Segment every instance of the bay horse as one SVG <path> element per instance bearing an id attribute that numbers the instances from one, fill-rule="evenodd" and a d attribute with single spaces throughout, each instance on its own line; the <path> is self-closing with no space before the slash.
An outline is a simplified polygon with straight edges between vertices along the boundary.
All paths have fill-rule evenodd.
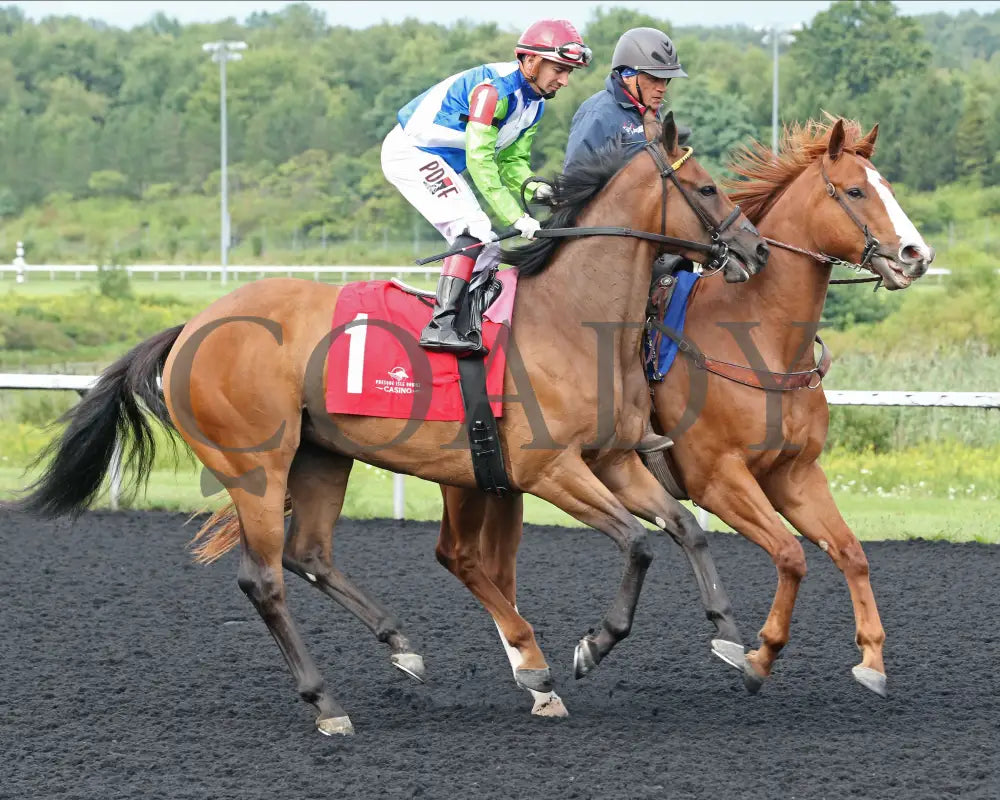
<path id="1" fill-rule="evenodd" d="M 643 457 L 658 478 L 680 498 L 688 497 L 765 550 L 775 563 L 779 585 L 769 614 L 759 633 L 761 644 L 743 658 L 744 685 L 751 692 L 759 691 L 787 641 L 796 594 L 807 567 L 802 546 L 783 524 L 781 516 L 831 558 L 845 576 L 854 608 L 857 644 L 863 657 L 851 672 L 859 684 L 884 697 L 887 693 L 883 648 L 885 636 L 870 583 L 868 562 L 860 544 L 838 510 L 818 459 L 827 438 L 829 411 L 813 346 L 835 260 L 864 265 L 889 290 L 905 289 L 926 272 L 935 255 L 900 207 L 888 184 L 871 163 L 879 126 L 864 135 L 857 122 L 838 119 L 829 124 L 814 121 L 785 130 L 779 154 L 756 142 L 741 150 L 731 167 L 743 180 L 732 184 L 731 198 L 742 206 L 772 247 L 768 269 L 751 281 L 734 287 L 699 279 L 689 301 L 683 340 L 692 346 L 688 358 L 679 357 L 664 379 L 652 384 L 654 427 L 677 439 L 671 450 Z M 488 572 L 514 597 L 516 552 L 522 525 L 520 497 L 489 497 L 459 487 L 442 486 L 444 508 L 438 553 L 451 553 L 479 522 L 481 528 L 476 547 Z M 702 573 L 699 585 L 714 576 Z"/>
<path id="2" fill-rule="evenodd" d="M 300 280 L 270 279 L 247 284 L 222 297 L 185 324 L 154 335 L 103 372 L 95 388 L 69 413 L 67 430 L 49 446 L 53 457 L 40 477 L 13 508 L 48 515 L 79 512 L 97 495 L 119 439 L 129 438 L 127 457 L 134 483 L 147 478 L 154 453 L 151 427 L 142 407 L 173 428 L 229 492 L 239 524 L 236 536 L 209 539 L 207 554 L 242 543 L 238 583 L 259 612 L 287 662 L 301 698 L 316 707 L 316 727 L 326 735 L 353 733 L 351 719 L 326 687 L 287 608 L 282 568 L 286 567 L 333 595 L 329 535 L 342 507 L 343 488 L 355 459 L 443 484 L 472 488 L 477 485 L 467 450 L 453 446 L 465 436 L 461 424 L 327 414 L 324 401 L 331 316 L 341 287 Z M 512 319 L 509 356 L 504 376 L 505 403 L 498 423 L 508 477 L 515 491 L 532 493 L 609 536 L 623 553 L 625 565 L 615 598 L 598 626 L 578 644 L 576 661 L 592 670 L 629 631 L 651 554 L 647 531 L 632 514 L 680 537 L 689 513 L 660 486 L 633 449 L 649 422 L 650 400 L 640 356 L 641 330 L 628 324 L 644 311 L 656 245 L 641 233 L 655 231 L 685 240 L 673 249 L 697 261 L 706 249 L 724 247 L 726 280 L 745 280 L 765 265 L 769 250 L 754 227 L 715 186 L 708 174 L 678 145 L 676 124 L 669 116 L 659 141 L 615 171 L 603 187 L 589 186 L 592 200 L 565 219 L 580 228 L 598 223 L 635 232 L 632 236 L 582 236 L 561 244 L 545 239 L 525 249 Z M 530 626 L 500 592 L 484 584 L 480 599 L 493 604 L 504 639 L 521 655 L 516 674 L 521 685 L 539 691 L 551 690 L 551 674 Z M 393 620 L 380 616 L 371 623 L 405 669 L 419 662 Z M 618 329 L 610 365 L 599 365 L 600 343 L 579 331 L 584 324 Z M 294 509 L 295 524 L 286 545 L 284 522 L 286 492 Z M 350 583 L 348 603 L 363 592 Z"/>

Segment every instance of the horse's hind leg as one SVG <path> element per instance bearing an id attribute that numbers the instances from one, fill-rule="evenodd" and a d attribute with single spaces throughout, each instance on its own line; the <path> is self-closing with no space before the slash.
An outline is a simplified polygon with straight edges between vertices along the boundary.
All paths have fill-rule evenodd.
<path id="1" fill-rule="evenodd" d="M 289 472 L 288 487 L 292 508 L 292 515 L 283 560 L 284 567 L 313 585 L 353 614 L 382 642 L 388 644 L 392 652 L 391 663 L 403 672 L 423 683 L 425 671 L 422 657 L 413 651 L 396 618 L 379 602 L 333 565 L 332 542 L 334 528 L 342 509 L 348 480 L 354 459 L 327 451 L 308 443 L 303 443 L 297 452 Z"/>
<path id="2" fill-rule="evenodd" d="M 862 652 L 862 662 L 853 668 L 853 675 L 862 685 L 882 696 L 888 694 L 883 656 L 884 632 L 870 582 L 868 562 L 861 545 L 842 517 L 832 497 L 827 480 L 820 466 L 814 462 L 799 472 L 783 471 L 769 477 L 764 487 L 774 505 L 799 532 L 827 553 L 844 575 L 850 592 L 856 620 L 856 644 Z"/>
<path id="3" fill-rule="evenodd" d="M 649 491 L 649 481 L 653 475 L 630 459 L 600 476 L 623 505 L 632 513 L 663 528 L 683 550 L 688 559 L 697 583 L 703 607 L 707 617 L 714 625 L 717 635 L 711 642 L 712 652 L 722 660 L 740 671 L 744 668 L 744 648 L 731 603 L 717 570 L 709 548 L 707 537 L 692 513 L 674 500 L 667 509 L 654 508 L 650 499 L 658 494 Z M 668 515 L 674 519 L 666 528 L 659 524 L 658 519 L 668 520 Z"/>
<path id="4" fill-rule="evenodd" d="M 300 697 L 315 706 L 318 712 L 316 723 L 319 730 L 326 735 L 354 733 L 351 721 L 339 703 L 326 691 L 321 674 L 307 651 L 286 604 L 282 565 L 282 554 L 284 543 L 284 515 L 285 479 L 274 470 L 269 470 L 264 497 L 258 497 L 240 489 L 230 490 L 238 513 L 242 530 L 243 549 L 239 567 L 238 584 L 258 611 L 278 645 L 292 673 Z"/>

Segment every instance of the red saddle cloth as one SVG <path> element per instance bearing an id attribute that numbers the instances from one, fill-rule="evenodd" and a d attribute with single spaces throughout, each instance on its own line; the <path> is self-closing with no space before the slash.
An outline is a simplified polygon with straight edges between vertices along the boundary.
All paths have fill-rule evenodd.
<path id="1" fill-rule="evenodd" d="M 465 416 L 456 357 L 450 354 L 430 352 L 418 346 L 420 335 L 431 316 L 433 300 L 409 294 L 388 281 L 364 281 L 345 285 L 339 294 L 332 320 L 332 338 L 327 357 L 326 407 L 327 413 L 435 421 L 462 421 Z M 502 293 L 483 316 L 483 338 L 488 348 L 486 387 L 490 397 L 502 396 L 505 361 L 505 347 L 516 284 L 516 270 L 508 269 L 497 273 L 503 285 Z M 494 415 L 501 416 L 502 402 L 490 402 Z M 501 347 L 495 346 L 502 333 Z"/>

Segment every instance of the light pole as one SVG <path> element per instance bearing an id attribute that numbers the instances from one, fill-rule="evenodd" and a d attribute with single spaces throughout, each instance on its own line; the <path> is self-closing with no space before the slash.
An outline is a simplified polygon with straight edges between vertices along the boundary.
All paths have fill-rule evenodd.
<path id="1" fill-rule="evenodd" d="M 761 41 L 766 44 L 769 40 L 772 45 L 773 59 L 772 113 L 772 152 L 777 154 L 778 150 L 779 108 L 779 44 L 790 42 L 794 39 L 794 31 L 799 29 L 802 25 L 798 23 L 788 29 L 782 29 L 775 25 L 768 27 Z"/>
<path id="2" fill-rule="evenodd" d="M 221 220 L 220 241 L 221 263 L 221 282 L 226 285 L 228 274 L 228 252 L 230 241 L 230 223 L 228 210 L 227 149 L 226 74 L 226 65 L 228 61 L 237 61 L 242 59 L 241 51 L 248 47 L 244 41 L 221 41 L 203 43 L 202 50 L 211 53 L 212 60 L 219 62 L 220 72 L 220 131 L 221 153 Z"/>

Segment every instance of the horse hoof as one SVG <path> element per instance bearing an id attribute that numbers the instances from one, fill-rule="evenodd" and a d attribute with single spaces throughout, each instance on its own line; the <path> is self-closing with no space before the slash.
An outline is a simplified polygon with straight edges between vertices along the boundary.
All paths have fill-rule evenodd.
<path id="1" fill-rule="evenodd" d="M 887 679 L 884 674 L 874 669 L 858 665 L 852 668 L 852 672 L 854 679 L 866 688 L 883 698 L 887 697 Z"/>
<path id="2" fill-rule="evenodd" d="M 574 658 L 574 673 L 576 679 L 580 679 L 589 673 L 598 665 L 599 661 L 597 654 L 596 644 L 588 637 L 584 637 L 579 643 L 575 651 Z"/>
<path id="3" fill-rule="evenodd" d="M 550 693 L 547 697 L 536 699 L 533 707 L 531 713 L 536 716 L 552 718 L 561 718 L 568 717 L 569 713 L 560 697 L 554 693 Z"/>
<path id="4" fill-rule="evenodd" d="M 551 692 L 553 686 L 550 669 L 547 667 L 543 669 L 522 669 L 520 668 L 515 671 L 515 678 L 516 682 L 521 688 L 541 693 Z"/>
<path id="5" fill-rule="evenodd" d="M 766 677 L 759 674 L 753 666 L 751 662 L 748 658 L 744 658 L 743 665 L 743 682 L 746 689 L 750 694 L 757 694 L 764 684 Z"/>
<path id="6" fill-rule="evenodd" d="M 327 736 L 343 735 L 348 736 L 354 734 L 354 728 L 348 716 L 319 718 L 316 723 L 319 732 Z"/>
<path id="7" fill-rule="evenodd" d="M 391 656 L 391 663 L 399 670 L 421 683 L 425 683 L 425 669 L 423 659 L 419 654 L 411 653 L 398 653 Z"/>
<path id="8" fill-rule="evenodd" d="M 711 642 L 711 652 L 725 663 L 739 670 L 744 668 L 745 651 L 743 645 L 733 642 L 721 639 L 713 639 Z"/>

